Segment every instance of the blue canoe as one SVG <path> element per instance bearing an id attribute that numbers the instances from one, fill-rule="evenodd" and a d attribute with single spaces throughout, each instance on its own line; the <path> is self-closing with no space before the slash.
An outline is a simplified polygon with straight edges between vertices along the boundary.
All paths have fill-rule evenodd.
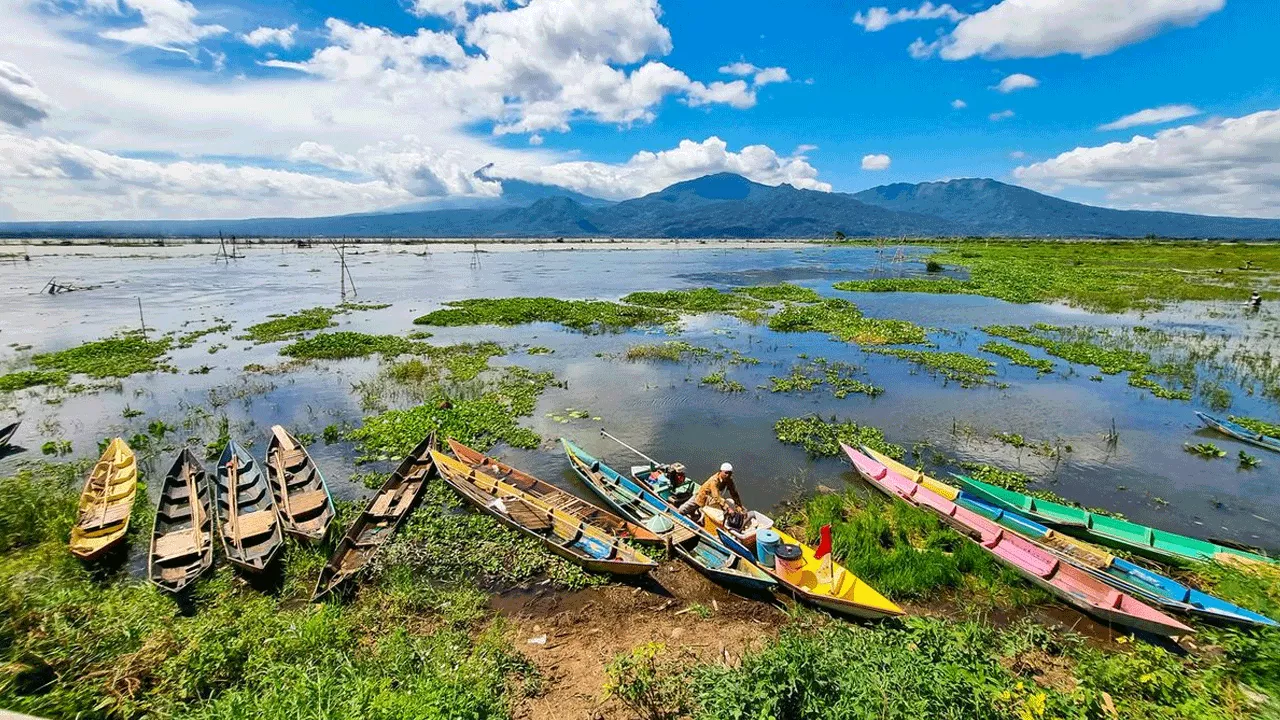
<path id="1" fill-rule="evenodd" d="M 1230 420 L 1217 418 L 1201 412 L 1195 413 L 1206 426 L 1238 440 L 1256 445 L 1274 451 L 1280 452 L 1280 439 L 1256 432 Z"/>
<path id="2" fill-rule="evenodd" d="M 562 438 L 562 444 L 573 469 L 586 484 L 627 520 L 647 528 L 669 542 L 676 554 L 690 563 L 700 572 L 714 581 L 738 590 L 756 593 L 772 590 L 777 582 L 753 564 L 741 558 L 713 538 L 696 523 L 671 509 L 663 499 L 605 465 L 568 440 Z"/>
<path id="3" fill-rule="evenodd" d="M 1213 620 L 1252 625 L 1275 626 L 1280 624 L 1269 618 L 1189 587 L 1168 577 L 1096 549 L 1072 538 L 1058 534 L 1046 526 L 964 492 L 960 491 L 955 503 L 1044 545 L 1064 559 L 1116 588 L 1175 611 L 1202 616 Z"/>

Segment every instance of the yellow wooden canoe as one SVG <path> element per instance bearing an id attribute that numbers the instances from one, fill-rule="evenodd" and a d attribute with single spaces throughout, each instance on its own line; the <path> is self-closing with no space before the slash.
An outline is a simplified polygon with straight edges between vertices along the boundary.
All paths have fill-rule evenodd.
<path id="1" fill-rule="evenodd" d="M 121 438 L 115 438 L 108 445 L 102 456 L 90 473 L 80 496 L 77 521 L 71 532 L 70 545 L 71 553 L 87 561 L 96 558 L 120 541 L 126 534 L 137 487 L 137 469 L 135 454 Z"/>

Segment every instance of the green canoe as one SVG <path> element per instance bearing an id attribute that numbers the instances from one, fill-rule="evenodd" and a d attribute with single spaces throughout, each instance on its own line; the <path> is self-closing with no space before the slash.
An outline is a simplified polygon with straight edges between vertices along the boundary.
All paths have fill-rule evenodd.
<path id="1" fill-rule="evenodd" d="M 1127 521 L 1096 514 L 1083 509 L 1038 499 L 965 476 L 954 475 L 966 492 L 995 505 L 1057 527 L 1070 534 L 1129 551 L 1163 562 L 1184 564 L 1190 561 L 1217 561 L 1222 554 L 1238 559 L 1270 563 L 1275 561 L 1264 556 L 1227 547 L 1199 539 L 1155 529 Z"/>

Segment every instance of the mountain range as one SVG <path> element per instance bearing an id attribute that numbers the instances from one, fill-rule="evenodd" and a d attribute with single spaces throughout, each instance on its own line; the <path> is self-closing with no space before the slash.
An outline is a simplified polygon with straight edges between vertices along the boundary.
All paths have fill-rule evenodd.
<path id="1" fill-rule="evenodd" d="M 765 186 L 734 174 L 720 173 L 678 183 L 657 192 L 622 202 L 605 201 L 559 187 L 505 179 L 501 197 L 471 201 L 467 207 L 404 207 L 376 213 L 306 218 L 268 218 L 233 220 L 189 220 L 29 222 L 0 222 L 0 237 L 217 237 L 219 233 L 244 237 L 442 237 L 823 238 L 838 232 L 850 237 L 893 236 L 969 236 L 1127 238 L 1131 237 L 1280 239 L 1280 220 L 1225 217 L 1103 208 L 1067 201 L 987 178 L 879 186 L 854 194 L 797 189 L 789 185 Z"/>

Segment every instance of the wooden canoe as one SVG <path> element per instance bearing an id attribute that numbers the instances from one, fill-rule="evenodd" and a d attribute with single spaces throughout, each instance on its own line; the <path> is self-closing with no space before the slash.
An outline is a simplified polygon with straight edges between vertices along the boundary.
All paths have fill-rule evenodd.
<path id="1" fill-rule="evenodd" d="M 1167 609 L 1216 621 L 1247 625 L 1276 626 L 1276 621 L 1260 614 L 1187 586 L 1174 579 L 1115 556 L 1103 549 L 1052 529 L 1014 512 L 986 502 L 864 446 L 861 451 L 889 469 L 998 524 L 1029 539 L 1061 558 L 1092 574 L 1113 587 Z"/>
<path id="2" fill-rule="evenodd" d="M 100 556 L 123 539 L 126 535 L 137 488 L 137 468 L 135 454 L 121 438 L 114 438 L 108 445 L 86 480 L 79 500 L 77 520 L 71 531 L 70 548 L 73 554 L 84 560 L 91 560 Z"/>
<path id="3" fill-rule="evenodd" d="M 8 446 L 13 437 L 22 422 L 20 420 L 0 428 L 0 447 Z"/>
<path id="4" fill-rule="evenodd" d="M 441 478 L 464 498 L 502 523 L 528 537 L 538 540 L 551 552 L 590 571 L 620 575 L 642 575 L 656 567 L 656 563 L 609 532 L 493 476 L 434 451 L 432 455 Z"/>
<path id="5" fill-rule="evenodd" d="M 302 444 L 281 425 L 273 425 L 269 437 L 266 462 L 270 484 L 283 531 L 307 542 L 315 542 L 323 539 L 335 515 L 335 510 L 327 484 L 317 465 Z"/>
<path id="6" fill-rule="evenodd" d="M 1125 626 L 1158 635 L 1175 636 L 1193 633 L 1191 628 L 1128 594 L 1117 590 L 1016 533 L 1010 532 L 984 517 L 957 505 L 943 496 L 889 469 L 872 458 L 842 443 L 842 448 L 860 476 L 873 486 L 890 497 L 933 513 L 945 523 L 1031 582 L 1076 608 L 1110 624 Z"/>
<path id="7" fill-rule="evenodd" d="M 365 508 L 340 540 L 334 552 L 322 569 L 312 596 L 313 602 L 325 596 L 362 569 L 390 539 L 420 496 L 435 466 L 430 454 L 435 445 L 434 433 L 416 446 L 371 498 Z"/>
<path id="8" fill-rule="evenodd" d="M 220 536 L 225 554 L 231 562 L 247 570 L 260 572 L 271 562 L 283 543 L 280 523 L 268 482 L 256 460 L 244 448 L 234 441 L 230 441 L 219 458 L 216 475 L 215 494 Z"/>
<path id="9" fill-rule="evenodd" d="M 1224 562 L 1243 561 L 1259 563 L 1275 563 L 1269 557 L 1220 545 L 1207 541 L 1092 512 L 1081 508 L 1048 501 L 993 485 L 964 475 L 953 475 L 966 493 L 999 507 L 1012 511 L 1086 540 L 1126 550 L 1164 563 L 1183 564 L 1198 562 Z"/>
<path id="10" fill-rule="evenodd" d="M 449 439 L 448 443 L 452 453 L 459 461 L 513 486 L 521 491 L 570 515 L 577 517 L 610 534 L 637 542 L 661 542 L 657 535 L 645 527 L 629 522 L 614 514 L 533 476 L 472 449 L 453 439 Z"/>
<path id="11" fill-rule="evenodd" d="M 776 581 L 758 567 L 730 551 L 693 521 L 671 510 L 666 502 L 631 479 L 616 472 L 566 439 L 561 440 L 571 465 L 580 478 L 629 521 L 649 528 L 672 547 L 675 553 L 708 578 L 732 588 L 750 592 L 768 591 L 776 587 Z"/>
<path id="12" fill-rule="evenodd" d="M 184 448 L 163 480 L 156 512 L 148 560 L 148 578 L 161 589 L 176 593 L 181 591 L 212 566 L 213 559 L 214 520 L 206 474 L 199 461 L 189 449 Z"/>
<path id="13" fill-rule="evenodd" d="M 1280 439 L 1256 432 L 1233 421 L 1214 417 L 1202 412 L 1195 412 L 1201 421 L 1208 427 L 1235 439 L 1274 451 L 1280 452 Z"/>

